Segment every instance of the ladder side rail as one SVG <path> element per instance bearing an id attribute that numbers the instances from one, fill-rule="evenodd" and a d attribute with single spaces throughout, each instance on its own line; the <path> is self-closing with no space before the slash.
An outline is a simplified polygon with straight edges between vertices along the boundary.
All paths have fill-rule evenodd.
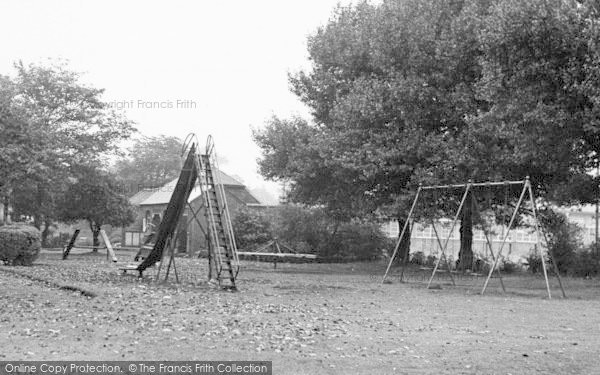
<path id="1" fill-rule="evenodd" d="M 223 207 L 218 209 L 224 234 L 228 243 L 231 258 L 230 260 L 236 268 L 236 274 L 239 267 L 239 262 L 233 229 L 223 186 L 220 179 L 218 171 L 218 167 L 213 165 L 217 170 L 217 174 L 213 173 L 215 181 L 215 189 L 217 193 L 217 199 Z"/>
<path id="2" fill-rule="evenodd" d="M 211 153 L 208 157 L 210 163 L 212 164 L 213 178 L 218 197 L 218 203 L 223 205 L 223 209 L 218 211 L 225 220 L 222 220 L 223 228 L 231 250 L 232 259 L 236 268 L 236 274 L 239 269 L 239 258 L 237 252 L 237 246 L 232 226 L 231 217 L 229 210 L 223 185 L 220 176 L 220 170 L 217 159 L 217 155 L 213 145 L 211 149 L 209 150 Z"/>
<path id="3" fill-rule="evenodd" d="M 196 161 L 202 174 L 204 184 L 203 189 L 203 193 L 205 200 L 207 208 L 207 215 L 208 224 L 211 230 L 209 230 L 211 239 L 212 239 L 214 249 L 218 259 L 217 265 L 217 275 L 220 275 L 222 270 L 222 258 L 220 248 L 220 244 L 217 232 L 216 224 L 214 219 L 214 215 L 212 210 L 213 206 L 209 196 L 209 190 L 211 186 L 209 182 L 209 177 L 201 155 L 198 155 Z M 212 181 L 214 182 L 214 176 Z M 214 190 L 214 183 L 213 187 Z"/>

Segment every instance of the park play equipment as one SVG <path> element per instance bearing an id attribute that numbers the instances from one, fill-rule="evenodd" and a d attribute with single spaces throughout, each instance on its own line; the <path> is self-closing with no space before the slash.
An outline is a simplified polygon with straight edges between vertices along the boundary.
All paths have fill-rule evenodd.
<path id="1" fill-rule="evenodd" d="M 76 246 L 75 243 L 80 232 L 80 229 L 76 229 L 73 234 L 68 244 L 63 250 L 63 255 L 62 259 L 66 260 L 70 253 L 73 248 L 82 249 L 96 249 L 99 247 L 89 246 Z M 107 251 L 107 260 L 110 256 L 111 262 L 118 262 L 111 243 L 105 231 L 100 229 L 100 236 L 104 243 L 104 247 Z"/>
<path id="2" fill-rule="evenodd" d="M 119 268 L 124 272 L 137 271 L 141 277 L 144 270 L 160 262 L 156 277 L 158 281 L 165 260 L 168 256 L 165 279 L 169 277 L 170 269 L 173 268 L 177 283 L 179 280 L 175 260 L 176 235 L 180 226 L 188 226 L 192 219 L 196 221 L 206 236 L 208 245 L 209 280 L 215 279 L 222 288 L 236 290 L 235 280 L 239 271 L 239 263 L 236 244 L 224 190 L 219 177 L 217 160 L 212 137 L 208 137 L 204 154 L 198 153 L 199 142 L 193 133 L 186 138 L 182 151 L 182 156 L 187 152 L 185 161 L 161 222 L 151 243 L 142 245 L 135 257 L 135 261 L 143 257 L 142 263 L 127 265 Z M 199 189 L 203 197 L 201 206 L 195 210 L 188 202 L 191 193 L 195 188 Z M 63 252 L 63 259 L 66 259 L 73 248 L 93 248 L 74 245 L 80 231 L 77 228 Z M 113 262 L 118 262 L 106 233 L 102 229 L 100 233 L 106 248 Z M 189 222 L 182 222 L 186 205 L 193 216 Z M 200 217 L 202 212 L 207 222 L 201 222 Z"/>
<path id="3" fill-rule="evenodd" d="M 208 246 L 209 280 L 215 279 L 222 288 L 236 290 L 235 280 L 239 271 L 239 262 L 236 245 L 224 189 L 219 179 L 217 158 L 212 137 L 208 137 L 203 154 L 198 153 L 199 145 L 196 135 L 191 134 L 186 138 L 182 151 L 183 156 L 187 150 L 187 155 L 176 185 L 156 234 L 153 248 L 139 265 L 121 268 L 125 271 L 134 270 L 139 272 L 141 277 L 144 270 L 160 261 L 158 272 L 156 278 L 158 279 L 167 254 L 168 258 L 165 280 L 172 266 L 177 280 L 179 281 L 174 257 L 177 231 L 179 226 L 187 226 L 192 220 L 196 221 L 208 239 Z M 203 197 L 201 206 L 196 210 L 187 202 L 194 188 L 199 188 Z M 183 215 L 187 205 L 192 217 L 189 222 L 183 222 Z M 205 224 L 200 220 L 201 212 L 204 212 Z"/>
<path id="4" fill-rule="evenodd" d="M 246 251 L 242 252 L 238 252 L 238 256 L 255 257 L 257 260 L 261 258 L 271 258 L 275 269 L 277 266 L 278 259 L 292 258 L 301 259 L 310 259 L 314 260 L 317 259 L 317 255 L 313 254 L 307 254 L 299 253 L 289 246 L 276 239 L 270 241 L 251 252 Z"/>
<path id="5" fill-rule="evenodd" d="M 543 237 L 549 252 L 553 251 L 548 246 L 548 241 L 545 233 L 541 230 L 538 218 L 537 207 L 533 193 L 529 175 L 523 181 L 490 182 L 447 185 L 419 186 L 408 215 L 395 247 L 389 263 L 383 278 L 384 283 L 405 235 L 411 236 L 407 232 L 407 228 L 415 212 L 415 208 L 423 192 L 430 191 L 464 189 L 463 195 L 451 225 L 448 235 L 443 245 L 432 218 L 429 219 L 434 231 L 440 251 L 440 255 L 437 260 L 427 286 L 429 289 L 443 258 L 453 284 L 455 285 L 451 267 L 445 254 L 449 241 L 469 194 L 471 194 L 471 202 L 475 213 L 481 214 L 475 194 L 477 188 L 485 188 L 504 187 L 506 192 L 512 185 L 523 186 L 520 195 L 509 222 L 508 227 L 497 253 L 494 254 L 489 234 L 483 219 L 481 223 L 488 249 L 493 260 L 481 292 L 483 296 L 494 271 L 498 276 L 504 292 L 505 288 L 498 266 L 504 248 L 520 208 L 526 202 L 525 197 L 528 193 L 536 236 L 536 248 L 539 252 L 548 296 L 551 299 L 551 292 L 547 274 L 546 265 L 541 239 Z M 554 257 L 551 252 L 550 257 L 563 297 L 566 296 Z M 408 257 L 404 256 L 402 260 L 402 268 L 400 279 L 402 281 Z"/>

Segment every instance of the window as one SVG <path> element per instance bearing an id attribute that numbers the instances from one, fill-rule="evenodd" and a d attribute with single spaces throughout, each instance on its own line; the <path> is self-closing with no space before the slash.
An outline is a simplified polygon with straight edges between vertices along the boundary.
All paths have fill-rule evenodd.
<path id="1" fill-rule="evenodd" d="M 126 232 L 125 235 L 125 246 L 139 246 L 141 241 L 141 233 L 139 232 Z"/>

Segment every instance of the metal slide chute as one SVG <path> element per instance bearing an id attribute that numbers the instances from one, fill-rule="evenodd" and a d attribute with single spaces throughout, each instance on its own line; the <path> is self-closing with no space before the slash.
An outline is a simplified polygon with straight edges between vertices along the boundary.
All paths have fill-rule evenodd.
<path id="1" fill-rule="evenodd" d="M 209 136 L 204 154 L 198 153 L 198 144 L 196 135 L 191 135 L 186 138 L 183 148 L 183 153 L 189 147 L 186 159 L 162 220 L 158 228 L 153 249 L 144 260 L 136 269 L 141 273 L 147 268 L 162 260 L 165 249 L 170 249 L 171 258 L 167 270 L 167 275 L 173 260 L 174 243 L 178 225 L 188 204 L 189 197 L 196 186 L 200 188 L 202 195 L 202 206 L 205 222 L 201 222 L 196 212 L 192 211 L 193 217 L 207 235 L 209 251 L 209 279 L 214 269 L 219 286 L 232 290 L 236 289 L 235 281 L 239 268 L 238 254 L 224 187 L 220 180 L 220 175 L 213 140 Z"/>
<path id="2" fill-rule="evenodd" d="M 189 197 L 198 177 L 198 173 L 195 166 L 196 150 L 196 145 L 192 144 L 185 161 L 176 185 L 156 234 L 154 247 L 150 253 L 136 269 L 141 272 L 153 265 L 157 262 L 161 261 L 165 247 L 169 244 L 170 241 L 174 241 L 175 231 L 185 209 Z"/>

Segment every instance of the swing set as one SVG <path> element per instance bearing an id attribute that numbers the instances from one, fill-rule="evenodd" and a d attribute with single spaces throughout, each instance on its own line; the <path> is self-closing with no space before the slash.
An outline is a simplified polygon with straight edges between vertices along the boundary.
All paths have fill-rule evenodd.
<path id="1" fill-rule="evenodd" d="M 474 213 L 473 217 L 478 217 L 492 261 L 484 284 L 481 291 L 482 296 L 486 290 L 494 272 L 498 275 L 503 292 L 507 292 L 499 268 L 499 262 L 520 208 L 526 204 L 526 195 L 528 195 L 536 239 L 536 248 L 539 252 L 548 298 L 552 298 L 541 238 L 543 237 L 546 246 L 550 252 L 550 259 L 564 299 L 566 296 L 552 250 L 548 245 L 548 240 L 546 235 L 541 229 L 538 218 L 538 211 L 529 176 L 520 181 L 488 182 L 478 183 L 469 182 L 465 184 L 419 186 L 405 222 L 391 257 L 382 281 L 385 282 L 403 239 L 405 235 L 411 236 L 407 228 L 414 217 L 417 204 L 426 191 L 450 191 L 458 189 L 464 189 L 459 206 L 452 221 L 448 235 L 443 243 L 439 235 L 432 216 L 428 220 L 433 229 L 440 252 L 440 256 L 436 260 L 432 273 L 427 284 L 427 288 L 431 288 L 432 281 L 439 269 L 441 261 L 443 260 L 453 285 L 456 285 L 452 272 L 452 268 L 446 254 L 449 242 L 458 221 L 466 207 L 465 203 L 470 194 L 471 209 Z M 489 233 L 490 231 L 481 215 L 481 211 L 477 202 L 476 188 L 485 188 L 489 191 L 495 187 L 505 187 L 505 199 L 504 206 L 508 208 L 508 192 L 511 186 L 522 186 L 521 192 L 508 224 L 507 230 L 502 237 L 502 241 L 496 255 L 493 248 Z M 402 268 L 400 277 L 402 283 L 407 261 L 408 255 L 402 258 Z M 438 203 L 436 198 L 434 204 Z"/>

